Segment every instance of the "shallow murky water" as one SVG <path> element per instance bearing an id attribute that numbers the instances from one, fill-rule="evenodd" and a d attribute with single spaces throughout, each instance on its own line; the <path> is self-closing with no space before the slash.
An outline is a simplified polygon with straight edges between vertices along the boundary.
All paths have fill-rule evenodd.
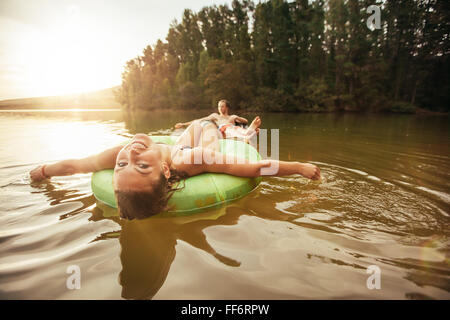
<path id="1" fill-rule="evenodd" d="M 116 145 L 137 132 L 156 134 L 171 134 L 170 126 L 200 114 L 152 113 L 131 117 L 111 110 L 107 111 L 37 112 L 0 112 L 0 298 L 39 299 L 133 299 L 140 298 L 167 299 L 319 299 L 323 298 L 382 299 L 450 298 L 450 216 L 450 180 L 449 117 L 337 114 L 262 114 L 263 128 L 280 128 L 280 160 L 312 161 L 320 166 L 324 179 L 319 184 L 296 176 L 265 178 L 259 187 L 246 197 L 221 208 L 186 217 L 149 219 L 129 222 L 118 219 L 115 211 L 98 204 L 92 194 L 89 174 L 55 178 L 42 183 L 30 183 L 28 172 L 38 164 L 69 158 L 80 158 Z M 377 265 L 381 272 L 381 289 L 368 290 L 366 283 L 368 278 L 367 266 Z M 81 289 L 69 290 L 65 284 L 68 278 L 67 267 L 77 265 L 81 272 Z"/>

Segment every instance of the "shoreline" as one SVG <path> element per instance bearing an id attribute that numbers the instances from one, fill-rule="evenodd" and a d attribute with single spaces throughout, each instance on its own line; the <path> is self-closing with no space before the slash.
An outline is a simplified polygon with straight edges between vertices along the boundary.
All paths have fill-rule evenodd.
<path id="1" fill-rule="evenodd" d="M 188 113 L 193 111 L 198 112 L 213 112 L 215 108 L 201 108 L 193 110 L 189 110 L 177 108 L 158 108 L 149 110 L 143 109 L 128 110 L 120 106 L 112 105 L 80 105 L 74 105 L 45 106 L 40 106 L 30 107 L 29 105 L 7 106 L 0 106 L 0 112 L 32 112 L 36 111 L 45 112 L 55 112 L 98 111 L 122 111 L 127 113 L 154 112 L 162 113 L 165 112 L 184 112 Z M 387 110 L 377 111 L 339 110 L 335 110 L 309 111 L 305 110 L 276 112 L 277 111 L 266 111 L 248 110 L 236 109 L 236 112 L 253 114 L 262 113 L 285 114 L 346 114 L 379 115 L 383 114 L 390 115 L 406 115 L 429 116 L 450 116 L 449 112 L 434 111 L 421 108 L 416 108 L 414 112 L 396 112 Z"/>
<path id="2" fill-rule="evenodd" d="M 378 115 L 383 115 L 381 114 L 390 115 L 416 115 L 425 116 L 429 115 L 436 116 L 450 116 L 450 112 L 445 112 L 435 111 L 424 109 L 418 108 L 413 112 L 398 112 L 386 110 L 378 111 L 370 111 L 346 110 L 312 111 L 314 110 L 308 111 L 303 110 L 295 111 L 282 111 L 284 112 L 270 111 L 247 110 L 241 109 L 235 109 L 235 113 L 246 113 L 255 114 L 259 113 L 288 114 L 345 114 Z M 127 110 L 123 108 L 119 108 L 127 113 L 146 112 L 191 112 L 191 110 L 180 109 L 174 108 L 170 109 L 164 108 L 158 108 L 149 110 L 143 109 L 131 110 Z M 207 112 L 214 112 L 215 108 L 201 108 L 193 110 L 196 112 L 204 111 Z"/>

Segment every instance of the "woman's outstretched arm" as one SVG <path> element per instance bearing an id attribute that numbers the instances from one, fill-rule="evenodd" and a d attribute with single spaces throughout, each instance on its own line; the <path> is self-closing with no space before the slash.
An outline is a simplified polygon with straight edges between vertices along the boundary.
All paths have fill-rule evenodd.
<path id="1" fill-rule="evenodd" d="M 178 160 L 176 166 L 180 171 L 184 171 L 189 175 L 195 175 L 206 172 L 223 173 L 237 176 L 246 177 L 273 176 L 285 176 L 295 174 L 299 174 L 307 178 L 314 180 L 320 179 L 320 168 L 312 164 L 293 161 L 292 162 L 273 160 L 250 161 L 240 158 L 228 156 L 212 150 L 199 148 L 194 148 L 190 153 L 186 153 L 183 158 Z"/>
<path id="2" fill-rule="evenodd" d="M 208 166 L 208 172 L 221 172 L 237 176 L 246 177 L 273 176 L 286 176 L 294 174 L 299 174 L 307 178 L 314 180 L 320 179 L 320 168 L 312 164 L 293 161 L 292 162 L 273 160 L 260 160 L 260 161 L 244 163 L 243 164 L 237 163 Z"/>
<path id="3" fill-rule="evenodd" d="M 98 154 L 80 159 L 73 159 L 63 160 L 52 164 L 48 164 L 41 166 L 39 166 L 30 171 L 30 176 L 33 181 L 39 181 L 50 178 L 53 176 L 65 176 L 80 173 L 84 173 L 93 172 L 105 169 L 110 169 L 114 168 L 117 156 L 117 155 L 124 146 L 117 146 L 106 150 Z"/>

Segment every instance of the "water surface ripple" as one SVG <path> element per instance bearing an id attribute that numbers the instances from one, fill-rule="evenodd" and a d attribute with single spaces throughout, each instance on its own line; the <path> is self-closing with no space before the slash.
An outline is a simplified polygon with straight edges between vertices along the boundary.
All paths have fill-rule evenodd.
<path id="1" fill-rule="evenodd" d="M 321 182 L 310 181 L 297 176 L 264 178 L 258 189 L 242 199 L 223 207 L 187 217 L 153 218 L 140 221 L 119 220 L 116 212 L 96 202 L 91 190 L 89 174 L 53 178 L 41 183 L 30 183 L 27 171 L 45 162 L 84 157 L 120 143 L 139 131 L 154 134 L 172 134 L 171 126 L 177 122 L 190 120 L 200 114 L 166 112 L 134 115 L 125 115 L 116 110 L 89 112 L 38 112 L 27 110 L 0 113 L 0 299 L 346 299 L 450 299 L 450 245 L 449 241 L 450 183 L 449 118 L 428 116 L 302 114 L 298 115 L 262 114 L 263 127 L 280 129 L 280 159 L 308 161 L 321 167 L 323 178 Z M 68 266 L 79 266 L 81 273 L 81 290 L 69 290 L 66 285 Z M 366 285 L 369 265 L 377 265 L 381 271 L 381 290 L 369 290 Z"/>

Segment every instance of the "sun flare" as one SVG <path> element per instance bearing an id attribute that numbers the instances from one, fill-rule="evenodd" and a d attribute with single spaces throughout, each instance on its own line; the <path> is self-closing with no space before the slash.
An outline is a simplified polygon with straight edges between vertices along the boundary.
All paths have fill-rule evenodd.
<path id="1" fill-rule="evenodd" d="M 28 82 L 31 86 L 31 90 L 34 96 L 57 95 L 91 91 L 112 85 L 111 68 L 108 68 L 108 63 L 103 62 L 108 60 L 107 48 L 103 47 L 98 39 L 93 36 L 86 24 L 83 23 L 79 16 L 79 12 L 76 6 L 70 6 L 67 10 L 67 19 L 61 26 L 57 25 L 46 29 L 36 29 L 27 36 L 25 43 L 27 47 L 21 48 L 30 54 L 30 47 L 32 51 L 26 67 Z"/>

